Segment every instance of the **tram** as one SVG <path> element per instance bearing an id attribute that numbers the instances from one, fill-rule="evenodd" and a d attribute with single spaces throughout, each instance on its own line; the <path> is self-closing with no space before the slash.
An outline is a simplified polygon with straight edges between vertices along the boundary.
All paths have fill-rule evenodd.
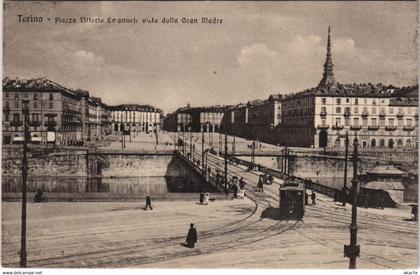
<path id="1" fill-rule="evenodd" d="M 281 219 L 302 219 L 304 215 L 305 209 L 305 187 L 303 182 L 286 180 L 285 184 L 279 188 L 279 192 L 280 200 L 279 204 L 280 208 L 279 214 Z"/>

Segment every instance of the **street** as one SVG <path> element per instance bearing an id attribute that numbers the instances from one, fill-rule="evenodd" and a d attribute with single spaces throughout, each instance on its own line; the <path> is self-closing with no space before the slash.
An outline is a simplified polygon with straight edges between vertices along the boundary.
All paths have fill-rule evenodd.
<path id="1" fill-rule="evenodd" d="M 350 205 L 343 207 L 327 197 L 317 194 L 317 206 L 307 206 L 303 221 L 279 221 L 276 216 L 278 208 L 278 184 L 266 185 L 263 193 L 255 190 L 259 172 L 246 172 L 244 167 L 228 165 L 230 175 L 242 176 L 247 183 L 245 199 L 215 201 L 206 206 L 193 202 L 158 201 L 153 203 L 153 211 L 143 211 L 144 201 L 135 202 L 73 203 L 59 202 L 40 204 L 30 203 L 28 207 L 28 267 L 135 267 L 232 268 L 348 268 L 348 259 L 343 257 L 343 245 L 349 243 Z M 359 209 L 358 224 L 358 242 L 361 246 L 361 256 L 357 259 L 358 268 L 380 268 L 408 269 L 417 266 L 417 224 L 409 220 L 409 207 L 404 207 L 397 209 Z M 18 267 L 20 203 L 4 202 L 2 206 L 3 220 L 3 265 L 7 267 Z M 194 249 L 182 247 L 190 221 L 194 222 L 198 231 L 198 243 Z M 222 169 L 224 160 L 211 155 L 208 159 L 210 167 Z"/>

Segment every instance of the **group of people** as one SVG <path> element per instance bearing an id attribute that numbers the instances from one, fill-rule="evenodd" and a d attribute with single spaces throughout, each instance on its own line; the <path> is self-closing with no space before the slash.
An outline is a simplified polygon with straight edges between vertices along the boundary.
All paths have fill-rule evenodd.
<path id="1" fill-rule="evenodd" d="M 310 196 L 311 198 L 311 205 L 316 205 L 316 194 L 313 190 Z M 305 205 L 309 205 L 309 196 L 305 191 Z"/>
<path id="2" fill-rule="evenodd" d="M 200 204 L 208 205 L 209 203 L 209 197 L 210 197 L 209 193 L 205 193 L 201 192 L 200 195 L 199 200 Z"/>
<path id="3" fill-rule="evenodd" d="M 243 198 L 244 196 L 244 192 L 246 183 L 245 182 L 242 177 L 241 177 L 238 182 L 238 178 L 236 177 L 232 177 L 229 183 L 228 189 L 233 191 L 233 199 L 237 199 L 240 192 L 241 194 L 241 196 L 239 197 Z"/>

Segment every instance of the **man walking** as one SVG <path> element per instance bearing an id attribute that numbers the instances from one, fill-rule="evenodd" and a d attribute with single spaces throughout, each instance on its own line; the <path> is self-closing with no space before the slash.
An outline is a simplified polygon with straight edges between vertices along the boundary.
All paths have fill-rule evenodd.
<path id="1" fill-rule="evenodd" d="M 148 205 L 150 208 L 150 210 L 154 210 L 153 209 L 151 205 L 151 199 L 150 194 L 147 194 L 146 199 L 146 205 L 144 209 L 146 212 Z"/>
<path id="2" fill-rule="evenodd" d="M 312 205 L 316 205 L 316 195 L 314 191 L 312 191 L 311 195 Z"/>

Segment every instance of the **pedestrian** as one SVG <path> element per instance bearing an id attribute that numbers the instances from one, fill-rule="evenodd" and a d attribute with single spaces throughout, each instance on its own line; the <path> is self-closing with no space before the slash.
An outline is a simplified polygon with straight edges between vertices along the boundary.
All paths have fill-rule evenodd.
<path id="1" fill-rule="evenodd" d="M 191 223 L 190 226 L 190 228 L 188 232 L 186 240 L 187 246 L 187 247 L 192 248 L 194 248 L 195 244 L 197 241 L 197 232 L 195 228 L 193 223 Z"/>
<path id="2" fill-rule="evenodd" d="M 40 188 L 38 188 L 33 200 L 35 203 L 46 202 L 46 199 L 43 195 L 43 193 Z"/>
<path id="3" fill-rule="evenodd" d="M 418 217 L 418 206 L 416 205 L 412 205 L 412 206 L 411 212 L 412 218 L 413 221 L 417 221 Z"/>
<path id="4" fill-rule="evenodd" d="M 245 183 L 243 179 L 243 177 L 241 177 L 239 183 L 240 189 L 244 189 L 245 187 Z"/>
<path id="5" fill-rule="evenodd" d="M 205 193 L 204 198 L 204 204 L 207 205 L 209 204 L 210 196 L 210 194 L 209 193 Z"/>
<path id="6" fill-rule="evenodd" d="M 312 205 L 316 205 L 316 195 L 314 191 L 312 191 L 311 195 Z"/>
<path id="7" fill-rule="evenodd" d="M 150 208 L 150 210 L 153 210 L 151 203 L 151 199 L 150 194 L 147 194 L 146 199 L 146 205 L 144 209 L 146 212 L 148 205 Z"/>
<path id="8" fill-rule="evenodd" d="M 308 202 L 309 196 L 306 192 L 305 190 L 305 205 L 308 205 Z"/>
<path id="9" fill-rule="evenodd" d="M 199 199 L 200 204 L 203 204 L 204 202 L 204 195 L 201 191 Z"/>
<path id="10" fill-rule="evenodd" d="M 257 186 L 258 187 L 258 191 L 262 191 L 262 192 L 264 191 L 263 186 L 263 179 L 261 175 L 259 178 L 259 180 Z"/>
<path id="11" fill-rule="evenodd" d="M 238 185 L 235 183 L 234 182 L 233 189 L 233 194 L 234 192 L 233 198 L 236 199 L 239 197 L 237 196 L 238 190 Z"/>

